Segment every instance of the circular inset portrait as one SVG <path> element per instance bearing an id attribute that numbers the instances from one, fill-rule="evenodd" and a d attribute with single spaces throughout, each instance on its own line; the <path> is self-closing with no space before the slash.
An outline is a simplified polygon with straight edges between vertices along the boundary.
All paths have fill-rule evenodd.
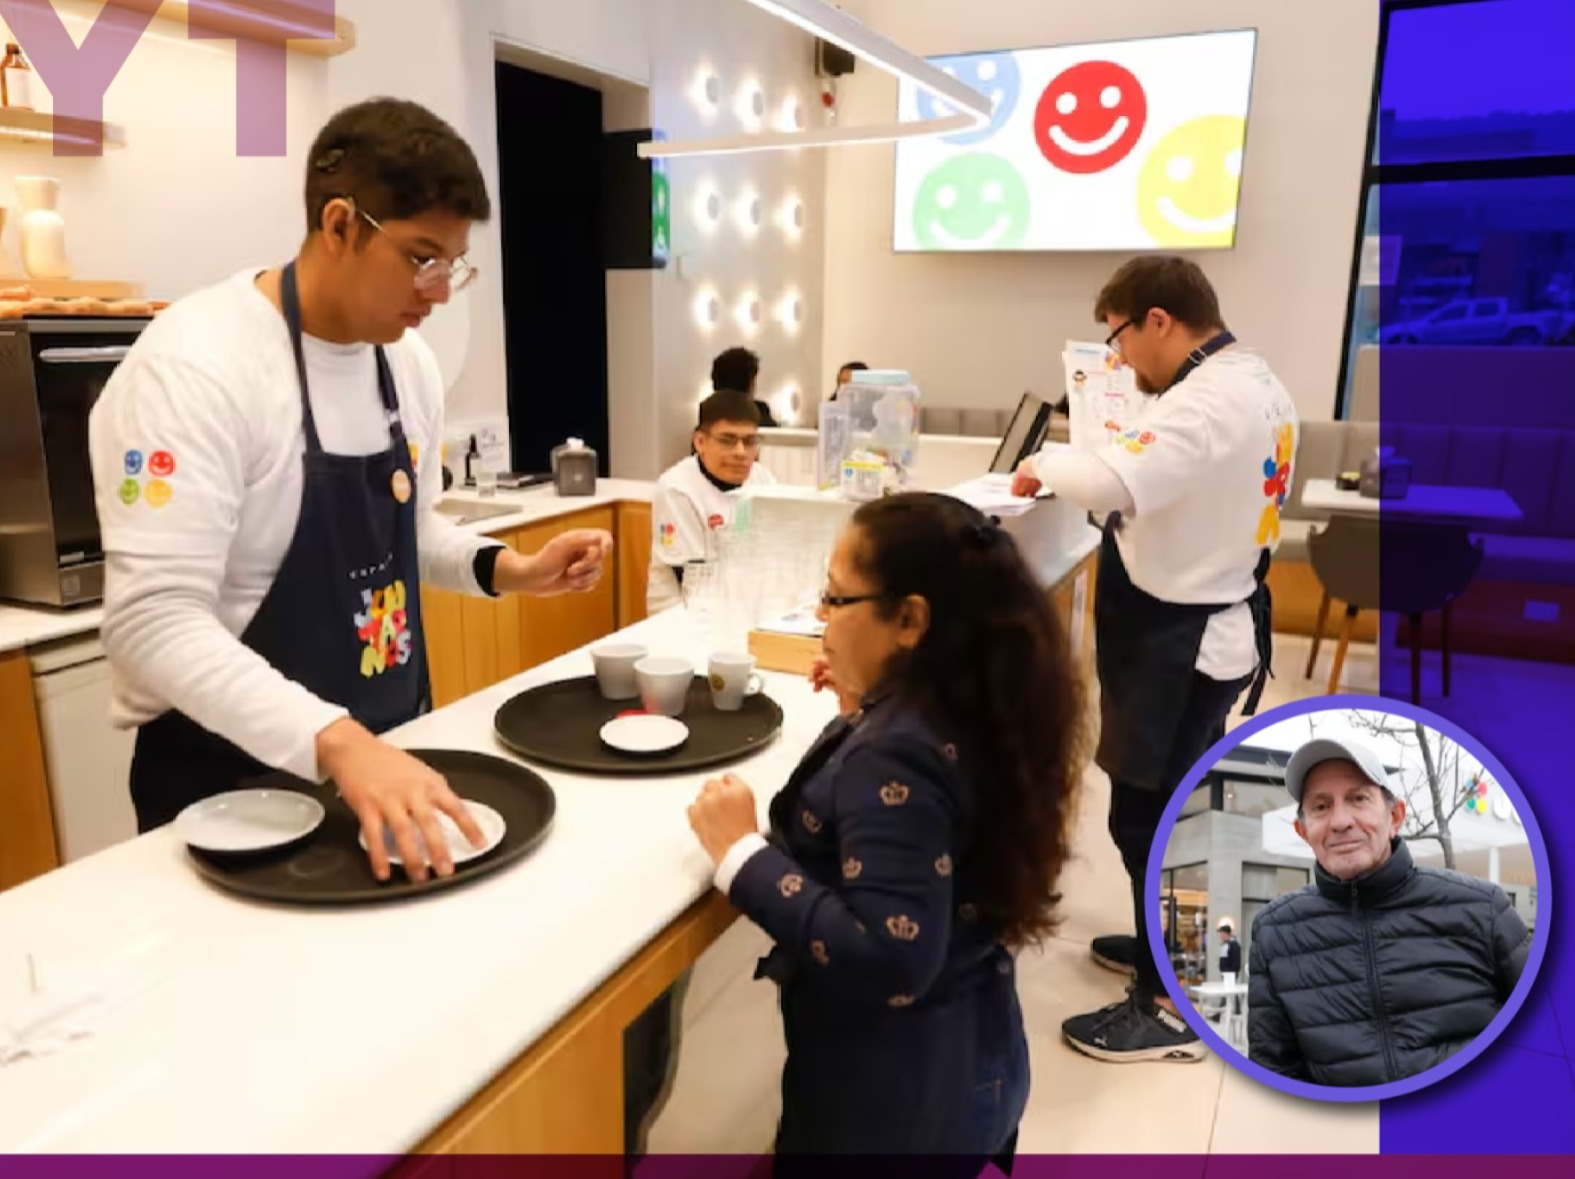
<path id="1" fill-rule="evenodd" d="M 1388 699 L 1337 695 L 1276 709 L 1233 730 L 1195 766 L 1167 807 L 1147 867 L 1149 943 L 1177 1013 L 1227 1062 L 1276 1090 L 1326 1101 L 1365 1103 L 1425 1088 L 1465 1067 L 1499 1037 L 1522 1005 L 1544 956 L 1551 892 L 1546 845 L 1524 797 L 1499 761 L 1468 733 L 1424 709 Z"/>

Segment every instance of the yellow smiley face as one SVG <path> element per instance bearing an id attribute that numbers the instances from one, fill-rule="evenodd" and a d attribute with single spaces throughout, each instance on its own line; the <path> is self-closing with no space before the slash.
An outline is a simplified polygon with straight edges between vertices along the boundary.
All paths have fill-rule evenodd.
<path id="1" fill-rule="evenodd" d="M 1138 180 L 1138 212 L 1143 225 L 1158 247 L 1228 247 L 1233 245 L 1246 125 L 1240 117 L 1217 115 L 1195 119 L 1176 128 L 1160 140 L 1143 165 Z"/>

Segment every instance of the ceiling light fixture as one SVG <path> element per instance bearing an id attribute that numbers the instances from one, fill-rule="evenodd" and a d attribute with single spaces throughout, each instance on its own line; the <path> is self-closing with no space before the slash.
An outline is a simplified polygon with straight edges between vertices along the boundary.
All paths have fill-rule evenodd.
<path id="1" fill-rule="evenodd" d="M 643 158 L 750 153 L 760 151 L 892 142 L 976 130 L 987 125 L 993 116 L 993 102 L 942 69 L 896 44 L 825 0 L 747 0 L 763 10 L 853 54 L 932 95 L 958 113 L 940 118 L 854 127 L 834 126 L 682 141 L 678 140 L 640 143 L 637 153 Z"/>

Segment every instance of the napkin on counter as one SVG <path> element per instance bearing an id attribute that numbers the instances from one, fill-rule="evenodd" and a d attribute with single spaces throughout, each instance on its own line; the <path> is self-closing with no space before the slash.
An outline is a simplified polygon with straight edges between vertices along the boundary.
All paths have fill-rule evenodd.
<path id="1" fill-rule="evenodd" d="M 103 996 L 95 993 L 78 993 L 65 995 L 42 993 L 0 1012 L 0 1068 L 30 1058 L 54 1054 L 91 1035 L 93 1023 L 103 1010 Z"/>

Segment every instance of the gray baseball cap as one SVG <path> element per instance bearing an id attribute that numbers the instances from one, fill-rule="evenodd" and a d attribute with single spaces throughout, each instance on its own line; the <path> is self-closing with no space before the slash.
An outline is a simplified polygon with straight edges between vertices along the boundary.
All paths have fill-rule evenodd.
<path id="1" fill-rule="evenodd" d="M 1341 760 L 1353 762 L 1369 780 L 1393 793 L 1394 787 L 1379 757 L 1366 746 L 1346 738 L 1320 738 L 1306 742 L 1293 753 L 1285 772 L 1285 787 L 1294 799 L 1300 804 L 1306 775 L 1317 765 L 1328 760 Z"/>

